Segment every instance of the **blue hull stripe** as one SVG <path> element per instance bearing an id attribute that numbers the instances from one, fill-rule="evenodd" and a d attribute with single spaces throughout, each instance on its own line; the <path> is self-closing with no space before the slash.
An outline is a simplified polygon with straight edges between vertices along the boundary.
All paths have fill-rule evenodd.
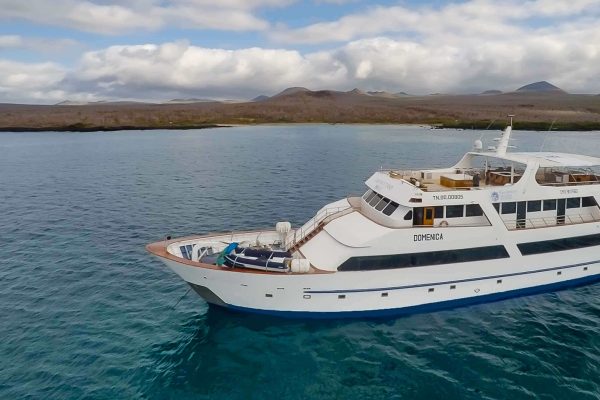
<path id="1" fill-rule="evenodd" d="M 352 289 L 328 290 L 305 290 L 304 293 L 309 294 L 324 294 L 347 293 L 367 292 L 388 291 L 424 287 L 431 287 L 435 286 L 478 281 L 484 280 L 501 278 L 533 274 L 557 270 L 560 270 L 581 267 L 593 264 L 600 263 L 600 260 L 557 267 L 513 273 L 465 279 L 461 280 L 447 281 L 401 286 L 378 288 Z"/>
<path id="2" fill-rule="evenodd" d="M 551 284 L 550 284 L 515 290 L 466 298 L 406 307 L 401 308 L 361 311 L 325 312 L 310 312 L 288 311 L 266 310 L 249 308 L 231 305 L 227 305 L 225 308 L 237 311 L 291 318 L 368 318 L 407 315 L 411 314 L 428 312 L 459 307 L 464 306 L 497 301 L 517 297 L 553 291 L 584 285 L 600 281 L 600 274 Z"/>

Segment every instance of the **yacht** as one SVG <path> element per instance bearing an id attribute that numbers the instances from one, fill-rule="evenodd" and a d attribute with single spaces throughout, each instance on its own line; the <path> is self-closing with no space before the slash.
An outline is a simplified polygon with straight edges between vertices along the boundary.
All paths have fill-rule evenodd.
<path id="1" fill-rule="evenodd" d="M 278 222 L 270 229 L 165 239 L 146 246 L 147 250 L 162 261 L 208 303 L 234 310 L 289 317 L 328 318 L 396 315 L 448 308 L 567 288 L 600 281 L 600 158 L 566 153 L 509 151 L 512 119 L 495 145 L 484 149 L 480 139 L 453 167 L 438 169 L 401 170 L 378 170 L 366 182 L 366 191 L 362 196 L 348 197 L 326 205 L 301 227 L 292 228 L 290 222 Z"/>

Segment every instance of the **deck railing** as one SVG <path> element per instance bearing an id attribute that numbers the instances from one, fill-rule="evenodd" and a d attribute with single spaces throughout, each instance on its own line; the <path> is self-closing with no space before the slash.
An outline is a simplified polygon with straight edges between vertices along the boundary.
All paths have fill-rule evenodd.
<path id="1" fill-rule="evenodd" d="M 508 220 L 503 221 L 508 230 L 525 229 L 533 229 L 564 225 L 569 225 L 596 222 L 600 221 L 600 217 L 594 215 L 594 214 L 589 213 L 587 214 L 575 214 L 571 215 L 547 217 L 531 218 Z"/>

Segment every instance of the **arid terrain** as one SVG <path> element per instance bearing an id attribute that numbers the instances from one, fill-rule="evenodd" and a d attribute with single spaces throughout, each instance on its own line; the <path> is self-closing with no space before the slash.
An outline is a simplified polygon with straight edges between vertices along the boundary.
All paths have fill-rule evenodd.
<path id="1" fill-rule="evenodd" d="M 254 101 L 234 103 L 210 102 L 191 102 L 158 104 L 125 102 L 109 103 L 95 103 L 84 105 L 30 105 L 0 104 L 0 130 L 53 130 L 86 131 L 91 130 L 197 128 L 218 125 L 276 123 L 388 123 L 429 124 L 441 127 L 484 128 L 494 122 L 493 127 L 500 127 L 505 124 L 507 114 L 515 114 L 515 128 L 546 130 L 550 128 L 561 130 L 600 130 L 600 95 L 569 94 L 559 90 L 551 91 L 522 91 L 473 95 L 442 95 L 412 96 L 382 92 L 365 93 L 358 90 L 344 92 L 327 90 L 313 91 L 302 88 L 290 88 L 275 96 Z"/>

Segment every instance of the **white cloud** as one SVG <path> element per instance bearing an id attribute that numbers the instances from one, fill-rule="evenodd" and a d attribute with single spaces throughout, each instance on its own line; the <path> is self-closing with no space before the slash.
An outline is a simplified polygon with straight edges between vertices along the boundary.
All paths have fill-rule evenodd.
<path id="1" fill-rule="evenodd" d="M 326 85 L 335 82 L 339 66 L 324 54 L 304 55 L 292 50 L 253 48 L 235 50 L 213 49 L 191 46 L 184 41 L 159 45 L 113 46 L 101 51 L 89 52 L 83 56 L 79 66 L 69 77 L 72 86 L 87 86 L 110 97 L 130 97 L 149 96 L 153 98 L 166 98 L 172 93 L 182 93 L 197 96 L 214 96 L 218 97 L 249 96 L 259 92 L 272 92 L 289 85 Z"/>
<path id="2" fill-rule="evenodd" d="M 140 30 L 156 30 L 166 26 L 186 27 L 198 29 L 243 30 L 263 30 L 269 27 L 269 22 L 254 15 L 254 10 L 260 7 L 274 7 L 288 5 L 291 0 L 221 0 L 217 2 L 205 0 L 134 0 L 126 2 L 111 1 L 63 0 L 55 0 L 51 2 L 44 0 L 3 0 L 0 9 L 0 19 L 20 19 L 42 24 L 60 26 L 90 32 L 112 35 L 125 32 L 136 32 Z"/>
<path id="3" fill-rule="evenodd" d="M 212 49 L 189 45 L 186 41 L 159 45 L 113 46 L 101 51 L 89 52 L 83 56 L 77 69 L 69 74 L 65 81 L 77 92 L 88 91 L 100 97 L 164 99 L 178 95 L 195 97 L 248 98 L 261 93 L 273 93 L 290 86 L 305 86 L 315 89 L 325 88 L 344 89 L 355 87 L 379 90 L 400 90 L 416 93 L 447 92 L 476 92 L 487 89 L 511 90 L 523 84 L 542 79 L 550 80 L 567 90 L 579 92 L 600 91 L 600 84 L 596 78 L 600 73 L 600 28 L 592 24 L 577 31 L 558 31 L 554 33 L 523 38 L 519 41 L 500 40 L 462 45 L 396 40 L 384 37 L 356 40 L 336 49 L 305 54 L 293 50 L 254 48 L 235 50 Z"/>
<path id="4" fill-rule="evenodd" d="M 0 60 L 0 102 L 46 102 L 58 99 L 62 99 L 67 93 L 60 89 L 59 85 L 66 73 L 61 67 L 53 63 L 23 63 L 5 60 Z"/>
<path id="5" fill-rule="evenodd" d="M 596 0 L 539 0 L 522 2 L 514 1 L 471 0 L 466 2 L 448 4 L 439 8 L 432 8 L 428 6 L 413 8 L 402 6 L 375 6 L 361 12 L 347 15 L 335 21 L 321 22 L 295 29 L 290 29 L 281 24 L 269 35 L 273 40 L 283 43 L 312 43 L 339 42 L 391 33 L 406 34 L 415 34 L 429 36 L 466 36 L 502 36 L 523 33 L 524 29 L 518 25 L 521 21 L 543 17 L 550 18 L 560 18 L 600 12 L 600 3 Z"/>
<path id="6" fill-rule="evenodd" d="M 51 52 L 60 51 L 78 45 L 77 41 L 69 39 L 50 39 L 35 37 L 24 37 L 20 35 L 0 35 L 0 50 L 5 49 L 23 49 L 32 50 L 40 52 Z"/>
<path id="7" fill-rule="evenodd" d="M 161 100 L 177 97 L 249 98 L 261 94 L 272 94 L 290 86 L 305 86 L 310 88 L 347 90 L 356 87 L 368 90 L 404 91 L 417 94 L 437 92 L 473 93 L 488 89 L 511 90 L 533 81 L 548 80 L 570 92 L 600 93 L 600 26 L 597 22 L 600 2 L 585 0 L 573 0 L 568 3 L 545 0 L 528 1 L 515 8 L 513 1 L 499 4 L 488 0 L 472 0 L 438 8 L 374 7 L 362 15 L 350 15 L 336 21 L 308 26 L 299 30 L 277 31 L 282 39 L 310 42 L 325 39 L 343 41 L 336 48 L 306 52 L 285 48 L 270 49 L 254 47 L 232 50 L 195 46 L 186 41 L 140 45 L 120 45 L 83 53 L 74 67 L 68 68 L 49 63 L 30 64 L 0 61 L 0 101 L 83 99 L 87 98 Z M 252 10 L 260 6 L 279 6 L 288 0 L 225 0 L 220 7 L 238 10 L 240 17 L 228 20 L 237 26 L 261 26 L 261 20 L 253 20 Z M 175 17 L 166 12 L 166 8 L 209 7 L 209 0 L 182 0 L 165 3 L 152 0 L 133 0 L 126 5 L 131 10 L 144 6 L 159 8 L 158 24 Z M 0 36 L 0 48 L 27 47 L 34 39 L 13 35 Z M 201 15 L 192 15 L 185 20 L 185 24 L 211 24 Z M 542 15 L 534 27 L 529 27 L 522 21 Z M 118 26 L 123 24 L 117 7 L 114 22 Z"/>

